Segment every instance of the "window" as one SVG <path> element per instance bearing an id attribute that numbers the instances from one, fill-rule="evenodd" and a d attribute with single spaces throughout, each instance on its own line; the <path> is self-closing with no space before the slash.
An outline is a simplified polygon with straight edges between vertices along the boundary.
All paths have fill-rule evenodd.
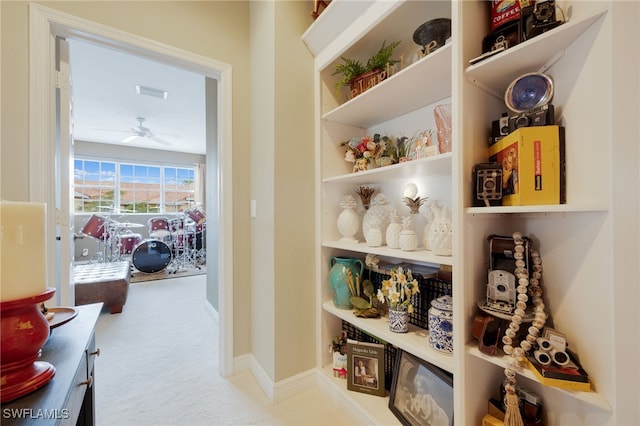
<path id="1" fill-rule="evenodd" d="M 76 158 L 74 168 L 75 211 L 79 213 L 106 213 L 116 211 L 123 213 L 157 213 L 155 214 L 182 212 L 190 208 L 195 201 L 195 167 L 183 167 L 104 161 Z"/>

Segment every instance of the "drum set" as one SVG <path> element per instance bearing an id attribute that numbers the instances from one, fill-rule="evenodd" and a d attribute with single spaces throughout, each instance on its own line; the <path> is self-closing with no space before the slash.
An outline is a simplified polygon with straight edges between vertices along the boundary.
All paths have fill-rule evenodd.
<path id="1" fill-rule="evenodd" d="M 169 273 L 175 273 L 190 266 L 199 269 L 206 261 L 206 216 L 198 207 L 186 210 L 183 214 L 173 217 L 160 216 L 151 218 L 147 221 L 149 238 L 143 239 L 142 234 L 133 231 L 137 228 L 145 228 L 143 224 L 128 222 L 120 222 L 108 216 L 97 214 L 93 214 L 84 225 L 81 232 L 97 241 L 98 248 L 91 261 L 98 262 L 113 262 L 127 260 L 140 272 L 149 273 L 155 273 L 167 269 Z"/>

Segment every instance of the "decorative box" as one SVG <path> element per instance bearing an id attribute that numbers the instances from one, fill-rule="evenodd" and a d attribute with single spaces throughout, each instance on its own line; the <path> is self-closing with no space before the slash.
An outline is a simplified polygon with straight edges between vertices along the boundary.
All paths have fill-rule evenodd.
<path id="1" fill-rule="evenodd" d="M 503 181 L 502 204 L 511 206 L 530 205 L 561 204 L 565 203 L 564 128 L 557 126 L 535 126 L 533 127 L 522 127 L 509 134 L 496 143 L 489 147 L 489 161 L 501 163 L 503 170 L 502 183 Z"/>

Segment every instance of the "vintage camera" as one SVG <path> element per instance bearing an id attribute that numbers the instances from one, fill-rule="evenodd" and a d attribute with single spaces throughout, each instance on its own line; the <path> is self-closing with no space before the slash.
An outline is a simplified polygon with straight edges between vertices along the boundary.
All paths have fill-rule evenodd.
<path id="1" fill-rule="evenodd" d="M 508 134 L 522 127 L 542 126 L 555 125 L 555 117 L 554 106 L 551 104 L 547 104 L 524 112 L 518 115 L 515 115 L 508 117 L 507 124 Z"/>
<path id="2" fill-rule="evenodd" d="M 489 146 L 493 145 L 505 136 L 506 136 L 510 133 L 509 128 L 509 117 L 508 113 L 503 113 L 499 119 L 492 121 L 491 135 L 489 139 Z"/>
<path id="3" fill-rule="evenodd" d="M 530 72 L 522 75 L 513 80 L 507 88 L 504 97 L 505 103 L 508 109 L 513 113 L 508 120 L 508 129 L 510 133 L 522 127 L 541 126 L 555 125 L 555 111 L 551 102 L 554 92 L 554 88 L 553 81 L 549 75 L 538 72 Z"/>
<path id="4" fill-rule="evenodd" d="M 522 18 L 524 22 L 523 26 L 525 39 L 529 39 L 541 34 L 554 28 L 561 24 L 561 21 L 558 21 L 556 17 L 556 2 L 553 0 L 536 0 L 535 5 L 524 8 L 522 12 Z"/>
<path id="5" fill-rule="evenodd" d="M 493 270 L 488 273 L 489 281 L 487 285 L 486 308 L 488 309 L 511 314 L 515 308 L 517 295 L 516 290 L 515 277 L 513 273 L 503 270 Z"/>
<path id="6" fill-rule="evenodd" d="M 491 162 L 493 163 L 480 163 L 475 165 L 473 169 L 474 190 L 473 195 L 473 204 L 476 206 L 494 206 L 502 204 L 502 177 L 503 171 L 500 163 Z"/>

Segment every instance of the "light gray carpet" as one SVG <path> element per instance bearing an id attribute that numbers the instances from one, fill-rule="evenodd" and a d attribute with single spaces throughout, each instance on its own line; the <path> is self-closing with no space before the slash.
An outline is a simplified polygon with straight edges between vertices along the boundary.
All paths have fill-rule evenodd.
<path id="1" fill-rule="evenodd" d="M 316 389 L 308 391 L 272 406 L 249 372 L 225 379 L 218 374 L 218 331 L 216 325 L 204 308 L 206 274 L 146 282 L 130 286 L 127 302 L 122 313 L 112 315 L 105 311 L 100 316 L 96 330 L 97 345 L 101 352 L 95 363 L 96 389 L 96 421 L 98 425 L 136 426 L 155 425 L 287 425 L 330 425 L 349 424 L 350 420 Z"/>

